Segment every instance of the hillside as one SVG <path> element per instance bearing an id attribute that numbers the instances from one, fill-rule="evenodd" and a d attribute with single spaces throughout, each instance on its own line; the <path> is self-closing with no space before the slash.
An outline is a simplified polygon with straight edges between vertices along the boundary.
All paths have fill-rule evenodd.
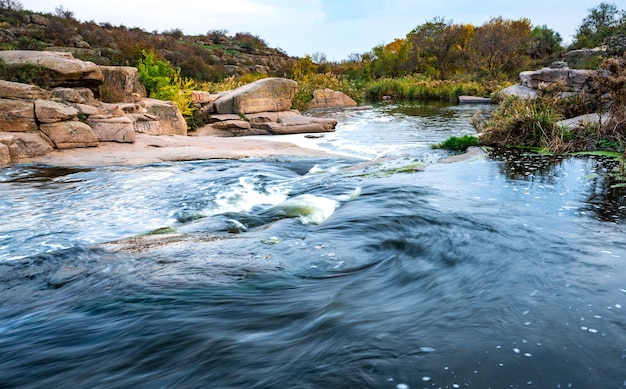
<path id="1" fill-rule="evenodd" d="M 185 36 L 181 30 L 175 29 L 163 33 L 145 31 L 139 28 L 131 28 L 92 21 L 82 22 L 75 19 L 70 11 L 60 12 L 56 15 L 37 13 L 30 11 L 4 8 L 0 14 L 0 50 L 28 49 L 71 52 L 76 58 L 91 61 L 99 65 L 123 65 L 134 66 L 142 56 L 142 50 L 153 51 L 176 67 L 181 69 L 181 74 L 197 81 L 218 81 L 230 76 L 238 76 L 249 73 L 266 74 L 272 76 L 287 76 L 295 60 L 280 50 L 268 47 L 262 39 L 249 33 L 240 33 L 230 36 L 224 31 L 210 31 L 204 36 Z"/>

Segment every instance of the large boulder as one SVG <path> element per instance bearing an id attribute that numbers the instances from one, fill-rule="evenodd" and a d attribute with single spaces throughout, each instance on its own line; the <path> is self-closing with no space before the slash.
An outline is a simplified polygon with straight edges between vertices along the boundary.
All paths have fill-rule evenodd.
<path id="1" fill-rule="evenodd" d="M 297 90 L 297 84 L 295 81 L 282 78 L 265 78 L 243 86 L 227 93 L 218 98 L 214 103 L 214 109 L 217 114 L 246 114 L 264 112 L 275 112 L 286 111 L 290 109 Z"/>
<path id="2" fill-rule="evenodd" d="M 320 109 L 339 108 L 354 107 L 358 106 L 358 103 L 346 94 L 340 91 L 336 91 L 327 88 L 325 89 L 318 89 L 313 92 L 313 99 L 308 106 L 309 109 Z"/>
<path id="3" fill-rule="evenodd" d="M 88 125 L 79 121 L 65 121 L 63 122 L 58 122 L 43 124 L 40 127 L 41 131 L 52 141 L 57 149 L 81 148 L 86 147 L 93 147 L 98 146 L 98 140 L 91 127 Z"/>
<path id="4" fill-rule="evenodd" d="M 521 81 L 521 85 L 533 89 L 539 89 L 561 84 L 568 89 L 575 91 L 580 91 L 593 87 L 593 78 L 597 72 L 590 70 L 585 70 L 565 68 L 554 69 L 552 68 L 545 68 L 535 71 L 527 71 L 521 72 L 519 76 Z"/>
<path id="5" fill-rule="evenodd" d="M 523 85 L 517 84 L 518 85 L 513 85 L 502 90 L 497 93 L 497 99 L 503 99 L 510 96 L 513 96 L 525 99 L 529 99 L 532 100 L 537 98 L 538 94 L 536 90 Z"/>
<path id="6" fill-rule="evenodd" d="M 50 100 L 45 100 L 39 99 L 35 101 L 35 118 L 41 123 L 51 123 L 76 119 L 79 112 L 76 108 Z"/>
<path id="7" fill-rule="evenodd" d="M 103 75 L 99 67 L 91 62 L 84 61 L 74 58 L 71 53 L 66 53 L 47 51 L 10 50 L 8 51 L 0 51 L 0 58 L 6 66 L 10 68 L 25 65 L 33 65 L 45 69 L 48 73 L 40 83 L 46 84 L 41 86 L 55 87 L 59 86 L 70 87 L 87 87 L 93 90 L 100 86 L 103 81 Z"/>
<path id="8" fill-rule="evenodd" d="M 187 125 L 185 120 L 177 106 L 171 102 L 147 98 L 141 100 L 140 104 L 147 110 L 147 113 L 157 118 L 160 122 L 159 131 L 161 133 L 150 135 L 187 135 Z"/>
<path id="9" fill-rule="evenodd" d="M 5 99 L 0 99 L 0 131 L 17 132 L 37 131 L 38 127 L 35 118 L 34 102 L 30 101 Z"/>
<path id="10" fill-rule="evenodd" d="M 140 80 L 137 68 L 124 66 L 100 66 L 104 79 L 101 88 L 101 93 L 103 100 L 114 103 L 115 102 L 123 103 L 135 101 L 137 95 L 141 98 L 147 97 L 147 92 Z"/>
<path id="11" fill-rule="evenodd" d="M 51 93 L 34 85 L 20 83 L 0 80 L 0 98 L 7 99 L 23 99 L 27 100 L 42 99 L 46 99 L 51 97 Z"/>

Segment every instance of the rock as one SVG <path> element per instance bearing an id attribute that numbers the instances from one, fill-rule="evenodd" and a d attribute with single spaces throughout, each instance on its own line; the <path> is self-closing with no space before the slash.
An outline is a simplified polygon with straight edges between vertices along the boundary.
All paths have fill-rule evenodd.
<path id="1" fill-rule="evenodd" d="M 267 123 L 274 122 L 274 123 L 278 122 L 278 113 L 274 112 L 260 112 L 262 113 L 249 114 L 245 115 L 246 118 L 250 123 L 255 124 Z"/>
<path id="2" fill-rule="evenodd" d="M 217 114 L 245 114 L 263 112 L 277 112 L 289 110 L 297 89 L 297 84 L 295 81 L 281 78 L 265 78 L 243 86 L 227 93 L 223 95 L 214 102 L 214 109 Z"/>
<path id="3" fill-rule="evenodd" d="M 323 132 L 329 132 L 334 131 L 337 124 L 337 120 L 330 118 L 319 118 L 299 115 L 297 112 L 289 111 L 286 112 L 280 112 L 278 115 L 278 123 L 281 124 L 281 127 L 290 127 L 301 126 L 316 125 L 321 127 Z M 310 132 L 321 132 L 316 130 Z M 316 126 L 312 126 L 311 128 L 316 128 Z M 302 131 L 298 131 L 297 133 L 304 132 Z"/>
<path id="4" fill-rule="evenodd" d="M 65 53 L 46 51 L 9 50 L 7 51 L 0 51 L 0 57 L 6 66 L 11 67 L 18 67 L 21 65 L 32 65 L 47 69 L 49 73 L 49 77 L 43 86 L 56 87 L 60 86 L 69 87 L 87 87 L 91 89 L 99 87 L 103 81 L 103 75 L 99 67 L 92 62 L 82 61 L 73 57 L 71 53 Z"/>
<path id="5" fill-rule="evenodd" d="M 308 108 L 311 109 L 344 108 L 345 107 L 354 107 L 358 106 L 358 103 L 350 97 L 344 93 L 340 91 L 335 91 L 327 88 L 325 89 L 318 89 L 313 92 L 313 100 L 309 103 Z"/>
<path id="6" fill-rule="evenodd" d="M 174 103 L 159 100 L 146 98 L 141 100 L 141 105 L 146 109 L 148 113 L 158 118 L 160 122 L 160 134 L 151 134 L 154 135 L 187 135 L 187 125 L 178 107 Z"/>
<path id="7" fill-rule="evenodd" d="M 98 114 L 98 108 L 95 107 L 90 105 L 82 104 L 78 104 L 78 103 L 73 105 L 79 112 L 79 114 L 87 116 L 94 115 Z"/>
<path id="8" fill-rule="evenodd" d="M 216 94 L 212 94 L 208 92 L 204 91 L 192 91 L 191 96 L 194 104 L 199 104 L 203 105 L 206 104 L 210 104 L 212 103 L 220 97 L 220 95 Z"/>
<path id="9" fill-rule="evenodd" d="M 536 71 L 525 71 L 520 73 L 521 85 L 534 89 L 549 87 L 558 83 L 562 83 L 575 91 L 581 91 L 584 89 L 592 87 L 592 79 L 596 72 L 589 70 L 571 69 L 567 68 L 559 69 L 544 68 Z"/>
<path id="10" fill-rule="evenodd" d="M 141 133 L 151 135 L 157 135 L 161 133 L 161 123 L 157 117 L 153 115 L 147 114 L 128 114 L 125 116 L 132 121 L 134 130 L 137 133 Z"/>
<path id="11" fill-rule="evenodd" d="M 591 124 L 598 124 L 598 127 L 601 123 L 605 123 L 609 118 L 609 113 L 601 114 L 593 113 L 595 114 L 587 114 L 568 119 L 562 120 L 556 123 L 556 126 L 560 127 L 564 127 L 570 129 L 574 129 L 578 127 L 583 127 L 587 126 Z"/>
<path id="12" fill-rule="evenodd" d="M 76 119 L 79 112 L 76 108 L 49 100 L 37 99 L 39 100 L 35 100 L 35 116 L 38 121 L 42 123 L 51 123 Z"/>
<path id="13" fill-rule="evenodd" d="M 465 96 L 461 95 L 463 96 L 458 96 L 459 102 L 459 104 L 487 104 L 492 103 L 491 99 L 488 97 L 469 96 Z"/>
<path id="14" fill-rule="evenodd" d="M 132 94 L 137 94 L 140 98 L 147 97 L 147 92 L 140 80 L 137 68 L 124 66 L 99 66 L 103 76 L 103 83 L 101 87 L 102 98 L 108 102 L 115 103 L 132 102 L 138 99 Z"/>
<path id="15" fill-rule="evenodd" d="M 514 85 L 506 88 L 502 90 L 497 93 L 497 99 L 503 99 L 510 96 L 514 96 L 526 99 L 536 99 L 538 95 L 537 96 L 537 91 L 528 87 L 524 86 L 517 84 L 519 85 Z"/>
<path id="16" fill-rule="evenodd" d="M 16 162 L 19 160 L 44 155 L 52 151 L 53 151 L 53 145 L 48 140 L 44 139 L 40 133 L 29 133 L 13 133 L 11 145 L 9 147 L 12 161 Z"/>
<path id="17" fill-rule="evenodd" d="M 135 132 L 132 120 L 125 116 L 115 117 L 111 117 L 104 115 L 92 115 L 87 119 L 87 123 L 92 129 L 98 141 L 103 142 L 134 143 L 135 141 Z"/>
<path id="18" fill-rule="evenodd" d="M 7 145 L 0 143 L 0 167 L 8 166 L 11 162 L 11 157 L 10 153 L 9 148 Z"/>
<path id="19" fill-rule="evenodd" d="M 52 96 L 50 92 L 33 85 L 0 80 L 0 98 L 13 99 L 23 99 L 27 100 L 42 99 L 46 99 Z"/>
<path id="20" fill-rule="evenodd" d="M 28 24 L 29 23 L 38 25 L 43 26 L 48 26 L 50 22 L 48 21 L 50 20 L 45 17 L 40 15 L 34 14 L 28 14 L 30 15 L 25 15 L 23 18 L 24 22 Z"/>
<path id="21" fill-rule="evenodd" d="M 63 101 L 68 103 L 85 104 L 99 104 L 99 101 L 95 99 L 94 92 L 87 88 L 74 88 L 58 87 L 51 90 L 53 95 L 53 96 Z"/>
<path id="22" fill-rule="evenodd" d="M 40 127 L 41 131 L 51 140 L 58 149 L 81 148 L 98 146 L 98 140 L 92 128 L 86 124 L 79 121 L 65 121 L 59 122 L 43 124 Z"/>
<path id="23" fill-rule="evenodd" d="M 18 132 L 37 131 L 38 127 L 35 118 L 34 103 L 31 101 L 0 99 L 0 131 Z"/>

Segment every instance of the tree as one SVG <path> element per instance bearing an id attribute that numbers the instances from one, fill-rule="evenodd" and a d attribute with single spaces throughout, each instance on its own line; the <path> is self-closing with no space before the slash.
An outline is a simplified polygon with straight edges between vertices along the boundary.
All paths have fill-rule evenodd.
<path id="1" fill-rule="evenodd" d="M 607 44 L 611 37 L 617 34 L 622 30 L 626 30 L 626 23 L 624 20 L 626 17 L 626 11 L 620 11 L 615 4 L 611 4 L 603 2 L 596 7 L 589 10 L 589 15 L 583 21 L 581 25 L 578 29 L 574 38 L 573 48 L 582 48 L 584 47 L 591 48 Z M 623 33 L 626 31 L 621 31 Z"/>
<path id="2" fill-rule="evenodd" d="M 530 54 L 532 58 L 540 58 L 557 53 L 561 50 L 561 46 L 562 38 L 559 33 L 552 30 L 545 25 L 534 27 L 531 32 Z"/>
<path id="3" fill-rule="evenodd" d="M 0 0 L 0 9 L 3 9 L 15 11 L 20 11 L 24 8 L 23 7 L 22 3 L 18 0 Z"/>
<path id="4" fill-rule="evenodd" d="M 492 19 L 480 27 L 476 28 L 474 38 L 471 42 L 470 60 L 476 71 L 485 77 L 493 79 L 512 76 L 527 60 L 531 37 L 531 21 L 525 18 L 515 21 L 504 19 L 500 16 Z"/>
<path id="5" fill-rule="evenodd" d="M 59 6 L 55 8 L 55 15 L 62 18 L 66 19 L 70 19 L 73 20 L 74 18 L 74 12 L 61 6 Z"/>
<path id="6" fill-rule="evenodd" d="M 433 20 L 417 27 L 407 35 L 407 39 L 411 45 L 411 57 L 413 60 L 414 70 L 418 70 L 426 73 L 435 72 L 440 80 L 445 80 L 451 72 L 455 70 L 465 55 L 464 47 L 468 36 L 471 33 L 467 26 L 455 25 L 451 21 L 446 21 L 442 18 L 434 18 Z"/>

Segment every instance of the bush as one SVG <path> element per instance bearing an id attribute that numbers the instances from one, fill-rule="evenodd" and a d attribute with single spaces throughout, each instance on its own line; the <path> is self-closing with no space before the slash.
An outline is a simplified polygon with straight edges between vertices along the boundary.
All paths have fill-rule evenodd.
<path id="1" fill-rule="evenodd" d="M 145 87 L 148 93 L 149 97 L 162 100 L 171 101 L 176 104 L 184 116 L 190 116 L 193 112 L 191 93 L 195 86 L 194 81 L 180 76 L 180 69 L 175 69 L 166 61 L 158 60 L 154 53 L 143 51 L 144 58 L 140 60 L 137 66 L 141 82 Z"/>

